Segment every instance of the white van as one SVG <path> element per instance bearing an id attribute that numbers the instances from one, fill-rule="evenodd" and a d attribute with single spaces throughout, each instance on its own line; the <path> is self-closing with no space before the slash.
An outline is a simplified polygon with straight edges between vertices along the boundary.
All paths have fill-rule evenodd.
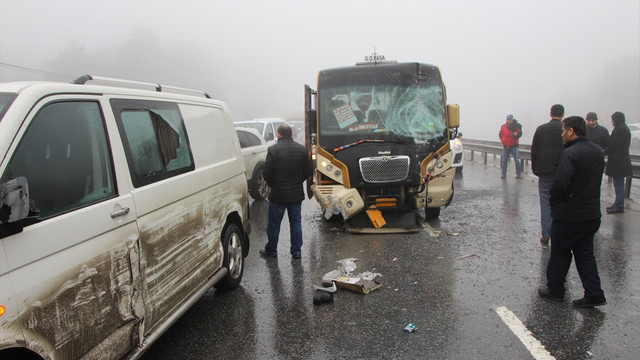
<path id="1" fill-rule="evenodd" d="M 237 126 L 254 128 L 259 131 L 269 146 L 277 143 L 277 130 L 279 126 L 285 123 L 285 119 L 281 118 L 258 118 L 248 121 L 244 121 L 236 122 L 235 125 Z"/>
<path id="2" fill-rule="evenodd" d="M 85 76 L 70 84 L 34 82 L 0 84 L 0 359 L 136 358 L 212 286 L 230 290 L 238 286 L 243 276 L 244 261 L 249 249 L 248 201 L 245 168 L 237 136 L 225 103 L 211 99 L 203 92 L 196 96 L 185 89 Z M 86 85 L 91 80 L 105 85 Z M 150 85 L 153 91 L 141 90 Z"/>

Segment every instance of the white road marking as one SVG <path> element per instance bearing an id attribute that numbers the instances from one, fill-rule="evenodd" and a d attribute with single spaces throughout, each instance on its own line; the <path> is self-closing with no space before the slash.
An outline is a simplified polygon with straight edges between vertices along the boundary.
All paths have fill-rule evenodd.
<path id="1" fill-rule="evenodd" d="M 510 310 L 502 306 L 494 309 L 504 322 L 526 347 L 534 358 L 538 360 L 556 360 L 524 325 Z"/>

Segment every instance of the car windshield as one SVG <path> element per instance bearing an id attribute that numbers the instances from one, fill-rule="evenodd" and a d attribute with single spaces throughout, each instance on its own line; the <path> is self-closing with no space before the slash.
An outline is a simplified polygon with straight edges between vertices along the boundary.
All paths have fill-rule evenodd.
<path id="1" fill-rule="evenodd" d="M 4 116 L 4 115 L 8 110 L 10 106 L 17 96 L 17 94 L 15 93 L 9 93 L 4 92 L 0 93 L 0 122 Z"/>
<path id="2" fill-rule="evenodd" d="M 370 140 L 389 141 L 410 144 L 426 144 L 442 146 L 449 136 L 446 121 L 443 87 L 437 68 L 411 64 L 414 66 L 391 67 L 387 70 L 382 67 L 368 67 L 370 71 L 355 68 L 353 72 L 343 72 L 332 74 L 320 75 L 318 96 L 319 130 L 321 145 L 328 148 L 335 147 L 362 140 Z"/>

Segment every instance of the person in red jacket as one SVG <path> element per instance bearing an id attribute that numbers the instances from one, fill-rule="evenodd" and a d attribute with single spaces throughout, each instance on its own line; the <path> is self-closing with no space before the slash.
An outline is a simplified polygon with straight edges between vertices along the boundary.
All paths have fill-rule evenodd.
<path id="1" fill-rule="evenodd" d="M 503 145 L 503 149 L 501 161 L 502 173 L 502 180 L 506 178 L 509 156 L 512 155 L 514 159 L 516 168 L 516 179 L 522 179 L 522 170 L 519 155 L 519 149 L 518 147 L 519 139 L 522 135 L 522 126 L 517 121 L 511 113 L 506 118 L 506 123 L 502 125 L 499 133 L 499 137 Z"/>

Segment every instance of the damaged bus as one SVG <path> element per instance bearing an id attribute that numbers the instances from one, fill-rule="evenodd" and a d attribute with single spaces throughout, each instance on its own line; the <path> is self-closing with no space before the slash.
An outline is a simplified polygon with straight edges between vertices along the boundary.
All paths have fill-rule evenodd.
<path id="1" fill-rule="evenodd" d="M 318 201 L 326 219 L 338 216 L 345 220 L 345 229 L 351 232 L 413 232 L 420 229 L 416 209 L 424 209 L 427 219 L 438 218 L 441 207 L 446 207 L 452 201 L 455 170 L 449 140 L 456 137 L 459 124 L 459 105 L 446 104 L 446 92 L 438 66 L 421 63 L 398 63 L 394 61 L 384 61 L 384 57 L 376 55 L 369 61 L 351 66 L 318 71 L 317 90 L 305 85 L 306 144 L 316 169 L 312 178 L 307 181 L 308 189 Z"/>

